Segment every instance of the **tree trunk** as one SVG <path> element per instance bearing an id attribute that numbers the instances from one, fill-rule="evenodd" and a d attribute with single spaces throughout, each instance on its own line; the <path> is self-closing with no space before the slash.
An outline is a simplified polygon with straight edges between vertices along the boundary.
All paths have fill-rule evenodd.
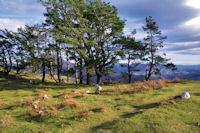
<path id="1" fill-rule="evenodd" d="M 75 69 L 75 83 L 78 84 L 78 75 L 77 66 L 77 62 L 75 58 L 75 67 L 74 65 Z"/>
<path id="2" fill-rule="evenodd" d="M 80 59 L 80 64 L 79 68 L 80 72 L 80 83 L 78 84 L 83 84 L 83 75 L 82 62 L 83 64 L 82 59 Z"/>
<path id="3" fill-rule="evenodd" d="M 87 74 L 87 85 L 91 85 L 92 83 L 92 74 L 88 73 Z"/>
<path id="4" fill-rule="evenodd" d="M 102 84 L 102 75 L 101 74 L 97 74 L 97 84 Z"/>
<path id="5" fill-rule="evenodd" d="M 151 62 L 150 67 L 150 68 L 145 78 L 146 82 L 147 81 L 149 80 L 151 76 L 151 73 L 153 65 Z"/>
<path id="6" fill-rule="evenodd" d="M 60 60 L 59 56 L 60 58 L 58 46 L 56 44 L 56 48 L 57 60 L 57 76 L 59 84 L 61 81 L 61 72 L 60 67 L 61 69 L 60 64 Z"/>
<path id="7" fill-rule="evenodd" d="M 69 54 L 67 50 L 66 51 L 66 55 L 67 67 L 67 73 L 68 71 L 67 76 L 67 81 L 69 81 L 69 76 L 70 78 L 69 71 L 70 65 L 69 58 Z"/>
<path id="8" fill-rule="evenodd" d="M 128 56 L 128 82 L 130 85 L 132 78 L 131 70 L 130 61 L 130 53 Z"/>
<path id="9" fill-rule="evenodd" d="M 43 70 L 42 83 L 46 82 L 45 81 L 45 69 L 46 65 L 45 67 L 45 61 L 43 61 L 42 64 L 42 72 Z"/>

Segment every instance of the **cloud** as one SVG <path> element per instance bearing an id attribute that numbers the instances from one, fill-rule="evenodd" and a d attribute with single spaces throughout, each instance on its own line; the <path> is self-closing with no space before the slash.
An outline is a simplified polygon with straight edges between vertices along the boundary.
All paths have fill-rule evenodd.
<path id="1" fill-rule="evenodd" d="M 24 27 L 26 23 L 27 24 L 31 25 L 39 23 L 44 22 L 43 11 L 44 13 L 45 9 L 38 1 L 39 0 L 0 0 L 0 27 L 1 29 L 5 29 L 5 28 L 9 30 L 15 31 L 20 27 Z"/>
<path id="2" fill-rule="evenodd" d="M 25 20 L 21 20 L 11 19 L 3 18 L 5 19 L 0 18 L 0 29 L 7 29 L 13 31 L 17 31 L 17 28 L 24 27 L 24 25 L 28 22 Z"/>

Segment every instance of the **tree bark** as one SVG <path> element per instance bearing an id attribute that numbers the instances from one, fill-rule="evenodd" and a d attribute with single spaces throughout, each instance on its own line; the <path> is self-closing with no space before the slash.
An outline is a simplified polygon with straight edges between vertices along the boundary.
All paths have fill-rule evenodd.
<path id="1" fill-rule="evenodd" d="M 130 54 L 128 54 L 128 83 L 130 84 L 132 80 L 131 68 L 130 63 Z"/>
<path id="2" fill-rule="evenodd" d="M 87 74 L 87 85 L 91 85 L 92 83 L 92 74 L 88 73 Z"/>
<path id="3" fill-rule="evenodd" d="M 42 83 L 46 82 L 45 81 L 45 73 L 46 75 L 45 70 L 46 64 L 45 66 L 45 61 L 43 61 L 42 64 L 42 72 L 43 70 Z"/>
<path id="4" fill-rule="evenodd" d="M 102 75 L 101 74 L 97 74 L 97 84 L 102 84 Z"/>
<path id="5" fill-rule="evenodd" d="M 60 67 L 61 69 L 60 64 L 60 58 L 58 46 L 56 43 L 56 47 L 57 61 L 57 76 L 59 84 L 61 81 L 61 72 Z"/>
<path id="6" fill-rule="evenodd" d="M 78 84 L 78 75 L 77 66 L 77 62 L 75 58 L 75 65 L 74 63 L 75 67 L 74 65 L 75 69 L 75 83 Z"/>
<path id="7" fill-rule="evenodd" d="M 67 76 L 67 81 L 69 81 L 69 76 L 70 78 L 69 71 L 70 65 L 69 58 L 69 54 L 67 50 L 66 51 L 66 55 L 67 67 L 67 73 L 68 71 Z"/>
<path id="8" fill-rule="evenodd" d="M 83 84 L 83 72 L 82 65 L 83 63 L 81 58 L 80 60 L 80 64 L 79 68 L 80 74 L 80 80 L 79 84 Z"/>

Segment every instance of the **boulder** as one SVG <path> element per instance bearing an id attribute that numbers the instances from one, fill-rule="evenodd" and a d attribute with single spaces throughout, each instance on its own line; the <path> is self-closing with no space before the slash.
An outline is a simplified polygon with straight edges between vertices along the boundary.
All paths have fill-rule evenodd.
<path id="1" fill-rule="evenodd" d="M 190 94 L 187 92 L 185 92 L 180 96 L 185 99 L 189 99 L 190 98 Z"/>
<path id="2" fill-rule="evenodd" d="M 97 85 L 95 89 L 95 93 L 98 94 L 99 94 L 102 89 L 101 86 Z"/>

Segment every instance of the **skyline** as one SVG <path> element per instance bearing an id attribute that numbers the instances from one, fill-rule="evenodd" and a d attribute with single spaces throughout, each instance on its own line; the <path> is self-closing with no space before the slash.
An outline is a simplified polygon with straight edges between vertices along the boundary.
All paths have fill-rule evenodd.
<path id="1" fill-rule="evenodd" d="M 162 32 L 164 36 L 165 34 L 168 38 L 164 43 L 164 47 L 163 51 L 167 54 L 167 58 L 171 58 L 175 64 L 190 65 L 200 64 L 200 2 L 197 0 L 164 0 L 160 1 L 156 0 L 122 0 L 124 1 L 116 0 L 106 0 L 107 2 L 109 1 L 118 8 L 119 15 L 122 20 L 126 18 L 126 24 L 124 29 L 124 33 L 129 34 L 133 29 L 137 29 L 137 33 L 135 36 L 137 40 L 141 40 L 145 37 L 145 33 L 141 30 L 145 23 L 145 17 L 152 16 L 157 23 L 158 27 Z M 0 0 L 0 29 L 6 28 L 15 32 L 17 28 L 22 27 L 26 24 L 30 24 L 31 25 L 39 23 L 44 22 L 45 19 L 43 15 L 45 11 L 44 7 L 36 0 Z"/>

